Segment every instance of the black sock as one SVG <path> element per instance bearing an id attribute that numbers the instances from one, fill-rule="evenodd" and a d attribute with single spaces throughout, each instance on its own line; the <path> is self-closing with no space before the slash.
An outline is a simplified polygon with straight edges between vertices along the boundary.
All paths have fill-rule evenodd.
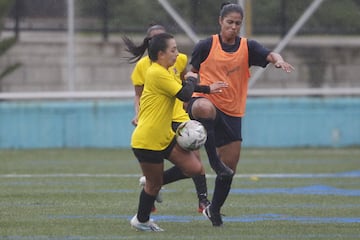
<path id="1" fill-rule="evenodd" d="M 182 171 L 178 167 L 174 166 L 164 172 L 163 175 L 163 185 L 165 185 L 179 180 L 189 178 L 188 176 L 184 175 Z"/>
<path id="2" fill-rule="evenodd" d="M 156 198 L 156 196 L 152 196 L 146 193 L 143 188 L 142 193 L 140 193 L 138 210 L 137 217 L 140 222 L 145 222 L 149 220 L 150 218 L 150 214 Z"/>
<path id="3" fill-rule="evenodd" d="M 201 122 L 207 131 L 207 140 L 204 146 L 209 160 L 210 166 L 216 171 L 217 171 L 219 164 L 220 160 L 217 154 L 216 147 L 215 138 L 215 134 L 214 129 L 215 121 L 211 119 L 205 119 L 199 118 L 198 121 Z"/>
<path id="4" fill-rule="evenodd" d="M 221 177 L 217 176 L 215 181 L 215 185 L 212 202 L 211 205 L 211 209 L 215 212 L 220 212 L 220 209 L 223 205 L 230 191 L 233 177 Z"/>
<path id="5" fill-rule="evenodd" d="M 207 186 L 206 179 L 205 175 L 197 175 L 199 176 L 194 176 L 192 179 L 195 185 L 196 190 L 199 201 L 204 200 L 202 199 L 207 199 Z"/>

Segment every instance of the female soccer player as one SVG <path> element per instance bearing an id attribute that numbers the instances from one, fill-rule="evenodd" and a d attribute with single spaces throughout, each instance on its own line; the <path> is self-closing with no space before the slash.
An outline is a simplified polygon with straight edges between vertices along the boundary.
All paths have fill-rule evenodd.
<path id="1" fill-rule="evenodd" d="M 227 82 L 229 87 L 219 94 L 206 95 L 199 93 L 195 93 L 188 105 L 188 112 L 191 118 L 200 121 L 205 127 L 207 131 L 208 137 L 205 147 L 211 167 L 220 160 L 235 173 L 240 156 L 241 143 L 242 139 L 241 132 L 241 122 L 244 115 L 247 95 L 249 72 L 249 67 L 254 65 L 264 67 L 270 62 L 277 68 L 283 69 L 286 72 L 290 72 L 294 69 L 291 65 L 283 60 L 282 56 L 267 49 L 254 40 L 249 40 L 239 37 L 240 28 L 243 20 L 243 10 L 240 5 L 231 3 L 226 3 L 222 5 L 219 18 L 220 29 L 220 33 L 200 41 L 193 50 L 191 62 L 193 72 L 199 73 L 200 84 L 210 85 L 215 79 Z M 213 226 L 222 226 L 223 223 L 220 211 L 230 191 L 233 175 L 231 174 L 221 174 L 214 169 L 217 173 L 214 192 L 211 204 L 202 213 L 209 218 Z"/>
<path id="2" fill-rule="evenodd" d="M 134 69 L 131 75 L 131 79 L 134 86 L 135 92 L 134 105 L 135 111 L 135 115 L 131 123 L 136 126 L 138 121 L 139 106 L 140 98 L 142 94 L 145 82 L 145 75 L 147 70 L 151 65 L 151 61 L 148 55 L 140 59 L 136 64 Z M 193 182 L 194 182 L 198 199 L 198 212 L 202 212 L 205 207 L 210 204 L 208 197 L 207 186 L 204 167 L 201 174 L 192 178 Z M 184 109 L 183 102 L 178 99 L 176 99 L 173 111 L 172 127 L 175 132 L 180 123 L 190 120 L 189 117 Z M 180 53 L 177 57 L 174 65 L 169 68 L 169 71 L 174 72 L 177 81 L 180 83 L 184 80 L 184 74 L 186 73 L 187 61 L 187 55 Z M 153 25 L 148 28 L 146 38 L 151 38 L 158 34 L 166 32 L 166 28 L 161 25 Z M 164 172 L 164 185 L 169 183 L 173 180 L 173 176 L 176 176 L 180 170 L 175 165 L 174 167 Z M 163 202 L 159 191 L 159 194 L 156 199 L 157 202 Z M 201 161 L 199 152 L 197 151 L 196 153 L 198 157 L 199 161 Z M 155 205 L 152 209 L 153 212 L 156 211 Z M 141 186 L 145 181 L 140 181 Z M 127 42 L 130 42 L 125 40 L 125 44 Z M 214 92 L 217 89 L 213 89 Z"/>
<path id="3" fill-rule="evenodd" d="M 181 170 L 178 179 L 182 179 L 186 176 L 190 177 L 201 174 L 203 167 L 201 163 L 194 152 L 184 150 L 176 143 L 175 134 L 171 127 L 175 102 L 177 98 L 183 101 L 189 101 L 197 83 L 197 73 L 189 72 L 184 76 L 185 80 L 184 84 L 179 83 L 176 79 L 175 73 L 168 69 L 174 65 L 179 54 L 175 40 L 172 35 L 165 33 L 161 33 L 145 40 L 141 46 L 134 48 L 135 45 L 127 42 L 128 50 L 134 55 L 135 59 L 140 59 L 147 48 L 149 57 L 152 62 L 146 73 L 146 80 L 140 101 L 140 109 L 138 119 L 138 123 L 132 135 L 131 144 L 133 151 L 140 164 L 143 174 L 146 178 L 146 183 L 140 195 L 137 214 L 130 221 L 131 226 L 142 231 L 164 231 L 150 219 L 151 209 L 154 203 L 156 197 L 163 183 L 164 159 L 168 159 Z M 172 176 L 174 181 L 176 181 L 177 176 Z"/>

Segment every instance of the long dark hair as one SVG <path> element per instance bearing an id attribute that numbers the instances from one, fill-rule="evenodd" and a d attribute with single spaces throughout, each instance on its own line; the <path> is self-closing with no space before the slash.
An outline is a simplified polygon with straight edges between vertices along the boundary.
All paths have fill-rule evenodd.
<path id="1" fill-rule="evenodd" d="M 137 46 L 131 39 L 126 36 L 123 36 L 122 38 L 126 47 L 126 51 L 132 54 L 132 56 L 128 58 L 129 63 L 134 63 L 141 59 L 147 49 L 148 49 L 149 45 L 150 37 L 145 37 L 141 45 Z"/>
<path id="2" fill-rule="evenodd" d="M 166 32 L 166 30 L 164 26 L 157 24 L 150 24 L 149 28 L 147 30 L 147 34 L 145 38 L 143 40 L 142 44 L 138 46 L 129 38 L 125 36 L 122 37 L 123 40 L 126 47 L 126 51 L 130 52 L 133 56 L 129 58 L 129 63 L 134 63 L 141 59 L 141 58 L 149 46 L 149 42 L 153 36 L 152 32 L 155 31 L 160 30 Z"/>
<path id="3" fill-rule="evenodd" d="M 144 54 L 146 50 L 148 50 L 148 54 L 151 61 L 157 61 L 158 59 L 158 52 L 161 51 L 165 51 L 168 45 L 167 44 L 167 40 L 170 39 L 174 38 L 172 34 L 166 33 L 161 33 L 156 35 L 151 38 L 147 37 L 143 40 L 143 42 L 140 46 L 136 46 L 132 40 L 127 37 L 123 37 L 123 40 L 126 46 L 126 50 L 133 55 L 129 59 L 129 63 L 134 63 L 141 59 L 141 58 Z"/>

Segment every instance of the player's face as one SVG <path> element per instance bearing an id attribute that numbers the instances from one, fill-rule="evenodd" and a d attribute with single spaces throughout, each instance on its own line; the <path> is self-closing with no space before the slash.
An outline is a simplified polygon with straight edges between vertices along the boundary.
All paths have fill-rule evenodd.
<path id="1" fill-rule="evenodd" d="M 240 13 L 234 12 L 229 13 L 229 14 L 222 18 L 220 16 L 219 21 L 219 23 L 221 27 L 221 32 L 220 32 L 223 39 L 227 41 L 231 41 L 235 39 L 235 37 L 239 35 L 240 29 L 242 22 L 243 19 Z"/>
<path id="2" fill-rule="evenodd" d="M 165 52 L 164 53 L 163 58 L 164 56 L 164 65 L 165 63 L 167 68 L 174 65 L 176 61 L 176 59 L 179 53 L 178 51 L 176 42 L 174 38 L 167 40 L 167 46 L 168 46 Z"/>

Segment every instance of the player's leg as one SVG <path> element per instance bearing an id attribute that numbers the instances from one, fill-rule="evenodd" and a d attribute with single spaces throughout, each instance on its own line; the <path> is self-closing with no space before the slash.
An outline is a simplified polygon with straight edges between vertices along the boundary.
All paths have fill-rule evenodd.
<path id="1" fill-rule="evenodd" d="M 219 123 L 216 129 L 216 142 L 218 147 L 217 150 L 220 159 L 229 167 L 235 172 L 240 156 L 241 143 L 242 139 L 241 132 L 241 118 L 229 116 L 219 111 L 218 114 L 219 119 Z M 207 210 L 206 215 L 210 215 L 209 219 L 212 221 L 213 226 L 222 226 L 222 219 L 220 213 L 221 208 L 225 202 L 230 191 L 232 182 L 233 176 L 222 176 L 218 175 L 216 178 L 213 196 L 211 205 Z"/>
<path id="2" fill-rule="evenodd" d="M 220 211 L 227 198 L 230 191 L 233 178 L 233 176 L 217 176 L 215 180 L 215 184 L 213 196 L 211 203 L 202 213 L 207 217 L 208 217 L 214 227 L 218 227 L 223 225 L 222 217 Z M 224 163 L 228 164 L 235 173 L 236 170 L 236 165 L 238 161 L 239 157 L 240 147 L 240 141 L 236 141 L 226 145 L 218 149 L 219 155 Z"/>
<path id="3" fill-rule="evenodd" d="M 183 149 L 177 144 L 175 144 L 169 156 L 168 157 L 169 161 L 171 162 L 180 169 L 185 176 L 191 177 L 202 174 L 201 173 L 203 168 L 202 164 L 197 158 L 194 152 L 192 151 L 187 151 Z"/>
<path id="4" fill-rule="evenodd" d="M 208 192 L 206 178 L 205 172 L 205 168 L 203 166 L 202 169 L 201 174 L 196 176 L 192 177 L 195 187 L 199 203 L 198 204 L 198 212 L 201 213 L 210 203 L 210 201 L 208 199 Z M 194 152 L 199 162 L 200 161 L 201 163 L 200 152 L 199 150 L 194 151 Z"/>
<path id="5" fill-rule="evenodd" d="M 215 185 L 214 190 L 211 206 L 211 210 L 216 213 L 220 213 L 221 208 L 225 202 L 230 191 L 233 177 L 223 177 L 217 176 L 215 181 Z M 221 158 L 223 162 L 231 168 L 235 173 L 240 154 L 240 141 L 236 141 L 224 146 L 220 147 L 218 151 Z"/>
<path id="6" fill-rule="evenodd" d="M 207 185 L 204 166 L 202 169 L 201 174 L 196 176 L 192 177 L 195 187 L 198 199 L 198 212 L 201 213 L 210 203 L 210 202 L 207 197 L 208 195 Z M 185 176 L 177 166 L 174 166 L 164 172 L 164 185 L 184 178 L 188 178 L 189 177 Z M 176 130 L 181 123 L 182 122 L 172 122 L 172 128 L 175 133 L 177 131 Z M 194 152 L 199 162 L 200 161 L 201 162 L 200 154 L 199 150 L 194 151 Z"/>
<path id="7" fill-rule="evenodd" d="M 135 155 L 139 161 L 142 172 L 146 179 L 146 182 L 143 189 L 140 194 L 137 214 L 131 219 L 131 225 L 135 228 L 139 230 L 146 231 L 158 231 L 162 230 L 154 223 L 150 221 L 150 214 L 156 198 L 156 196 L 160 190 L 163 183 L 163 177 L 162 179 L 164 165 L 163 160 L 164 159 L 162 151 L 153 151 L 137 149 L 133 149 Z"/>
<path id="8" fill-rule="evenodd" d="M 233 176 L 233 171 L 224 164 L 220 159 L 216 151 L 215 128 L 217 117 L 217 111 L 215 107 L 208 99 L 202 98 L 195 98 L 190 101 L 188 105 L 188 112 L 191 118 L 197 120 L 202 123 L 207 131 L 207 140 L 205 144 L 205 149 L 207 153 L 210 165 L 215 172 L 220 176 Z"/>
<path id="9" fill-rule="evenodd" d="M 146 178 L 146 182 L 140 197 L 138 212 L 138 218 L 140 222 L 144 222 L 149 220 L 150 213 L 156 197 L 161 188 L 162 185 L 163 163 L 156 163 L 158 164 L 150 163 L 140 163 L 143 174 Z"/>
<path id="10" fill-rule="evenodd" d="M 198 204 L 198 212 L 202 212 L 204 208 L 210 204 L 210 202 L 207 197 L 208 196 L 206 179 L 204 167 L 202 167 L 200 175 L 193 176 L 192 179 L 195 185 L 195 187 L 199 203 Z M 182 179 L 186 179 L 190 177 L 186 176 L 178 166 L 174 166 L 164 171 L 163 178 L 163 184 L 165 185 Z M 200 161 L 200 159 L 197 160 Z"/>

